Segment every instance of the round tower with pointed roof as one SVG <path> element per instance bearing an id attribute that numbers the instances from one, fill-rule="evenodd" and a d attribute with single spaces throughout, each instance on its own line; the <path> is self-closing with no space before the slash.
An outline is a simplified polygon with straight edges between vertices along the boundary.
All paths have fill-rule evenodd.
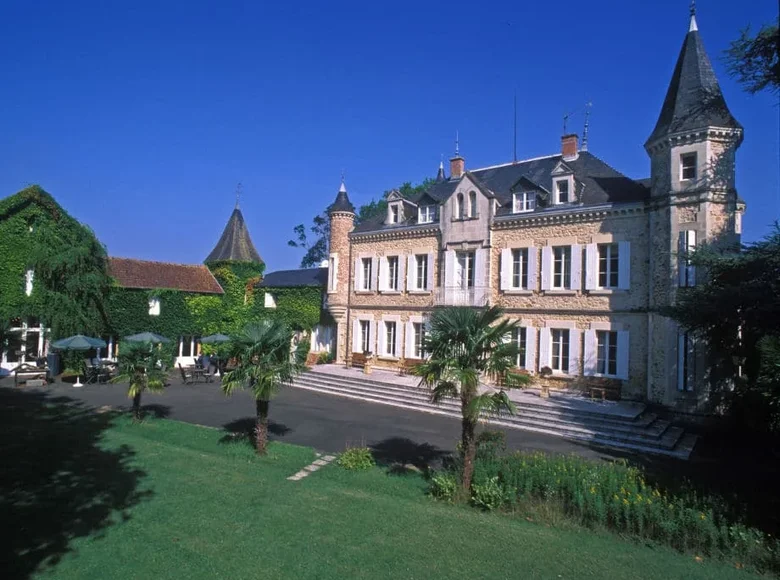
<path id="1" fill-rule="evenodd" d="M 356 215 L 354 206 L 349 199 L 343 177 L 335 201 L 327 209 L 330 221 L 330 234 L 329 243 L 330 251 L 328 264 L 327 308 L 336 322 L 337 326 L 335 355 L 337 362 L 345 362 L 347 354 L 347 322 L 348 299 L 350 279 L 350 251 L 349 234 L 353 230 Z"/>
<path id="2" fill-rule="evenodd" d="M 705 50 L 697 24 L 695 6 L 692 1 L 688 29 L 656 125 L 644 146 L 651 160 L 650 208 L 649 214 L 650 258 L 648 384 L 647 399 L 692 412 L 704 410 L 708 404 L 706 385 L 702 382 L 706 368 L 703 348 L 697 349 L 692 338 L 684 334 L 673 321 L 660 313 L 674 302 L 677 294 L 683 287 L 696 285 L 696 271 L 686 259 L 687 252 L 703 242 L 729 245 L 739 242 L 740 222 L 744 205 L 738 198 L 735 185 L 735 154 L 743 138 L 743 128 L 728 109 L 710 60 Z"/>

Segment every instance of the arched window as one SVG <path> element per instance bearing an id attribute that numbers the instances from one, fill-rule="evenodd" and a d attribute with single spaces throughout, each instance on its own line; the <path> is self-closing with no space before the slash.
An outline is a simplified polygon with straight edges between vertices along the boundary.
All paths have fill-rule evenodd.
<path id="1" fill-rule="evenodd" d="M 455 213 L 457 219 L 463 219 L 465 216 L 465 208 L 464 197 L 463 193 L 458 193 L 456 200 Z"/>
<path id="2" fill-rule="evenodd" d="M 469 217 L 477 217 L 477 197 L 475 191 L 469 191 Z"/>

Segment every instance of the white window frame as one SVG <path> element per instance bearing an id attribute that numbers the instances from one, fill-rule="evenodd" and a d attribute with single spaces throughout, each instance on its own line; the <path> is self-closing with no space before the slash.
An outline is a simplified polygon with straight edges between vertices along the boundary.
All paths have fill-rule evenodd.
<path id="1" fill-rule="evenodd" d="M 681 153 L 679 157 L 679 164 L 680 168 L 679 177 L 681 182 L 686 181 L 695 181 L 698 176 L 698 155 L 696 151 L 688 151 L 690 152 Z M 686 170 L 692 170 L 693 176 L 685 177 Z M 686 164 L 686 160 L 690 160 L 694 160 L 692 164 Z"/>
<path id="2" fill-rule="evenodd" d="M 597 278 L 597 284 L 598 288 L 611 289 L 620 287 L 620 247 L 618 243 L 613 242 L 611 243 L 605 243 L 597 244 L 597 255 L 598 259 Z M 604 283 L 602 283 L 602 272 L 604 279 Z"/>
<path id="3" fill-rule="evenodd" d="M 371 320 L 363 319 L 358 320 L 360 332 L 359 342 L 360 348 L 359 352 L 364 353 L 373 351 L 371 343 L 371 332 L 373 323 Z"/>
<path id="4" fill-rule="evenodd" d="M 478 217 L 478 208 L 477 195 L 476 191 L 472 190 L 468 192 L 468 212 L 467 217 L 472 218 Z"/>
<path id="5" fill-rule="evenodd" d="M 573 203 L 574 187 L 573 177 L 565 177 L 563 178 L 554 179 L 553 186 L 555 204 Z M 566 183 L 566 194 L 567 198 L 565 202 L 561 200 L 561 191 L 560 186 L 562 183 Z"/>
<path id="6" fill-rule="evenodd" d="M 161 301 L 159 297 L 153 297 L 149 299 L 148 304 L 149 308 L 148 312 L 150 316 L 159 316 L 161 311 Z"/>
<path id="7" fill-rule="evenodd" d="M 466 215 L 466 197 L 462 192 L 458 192 L 455 198 L 454 208 L 455 210 L 455 220 L 461 220 L 465 219 Z"/>
<path id="8" fill-rule="evenodd" d="M 387 256 L 386 260 L 387 268 L 387 290 L 394 292 L 399 291 L 400 277 L 401 263 L 400 256 Z"/>
<path id="9" fill-rule="evenodd" d="M 552 246 L 551 283 L 551 288 L 555 290 L 563 290 L 570 289 L 572 285 L 571 282 L 572 272 L 573 254 L 571 246 Z M 560 272 L 556 271 L 559 264 L 560 266 Z M 557 279 L 560 283 L 556 283 Z"/>
<path id="10" fill-rule="evenodd" d="M 415 280 L 414 289 L 419 291 L 430 290 L 428 286 L 429 270 L 431 266 L 428 254 L 417 254 L 415 257 L 415 275 L 414 273 Z"/>
<path id="11" fill-rule="evenodd" d="M 429 223 L 433 223 L 435 220 L 436 209 L 435 206 L 431 204 L 432 205 L 423 205 L 418 208 L 418 223 L 423 224 Z"/>
<path id="12" fill-rule="evenodd" d="M 539 337 L 538 341 L 539 349 L 539 367 L 540 369 L 546 366 L 552 369 L 554 374 L 559 375 L 563 375 L 571 377 L 578 376 L 580 370 L 581 348 L 581 332 L 574 321 L 556 320 L 550 320 L 546 326 L 539 329 Z M 567 330 L 569 338 L 568 366 L 564 369 L 560 370 L 553 369 L 553 332 L 559 330 Z"/>
<path id="13" fill-rule="evenodd" d="M 277 305 L 274 296 L 270 293 L 265 291 L 264 296 L 264 307 L 273 309 L 277 307 Z"/>
<path id="14" fill-rule="evenodd" d="M 395 224 L 399 222 L 400 218 L 400 209 L 398 203 L 393 203 L 395 204 L 390 204 L 389 209 L 389 220 L 388 220 L 390 224 Z"/>
<path id="15" fill-rule="evenodd" d="M 568 374 L 568 369 L 570 364 L 571 352 L 571 329 L 565 328 L 552 328 L 550 331 L 551 340 L 550 351 L 550 367 L 554 373 L 561 374 Z M 559 362 L 558 368 L 556 368 L 555 363 L 556 356 Z M 556 347 L 556 335 L 560 339 Z"/>
<path id="16" fill-rule="evenodd" d="M 337 292 L 338 284 L 338 253 L 332 253 L 329 257 L 329 268 L 328 275 L 329 281 L 328 292 L 331 293 Z"/>
<path id="17" fill-rule="evenodd" d="M 530 271 L 529 264 L 529 247 L 523 248 L 513 248 L 511 251 L 511 261 L 510 288 L 518 290 L 527 290 L 529 286 Z"/>
<path id="18" fill-rule="evenodd" d="M 529 327 L 521 326 L 517 326 L 512 331 L 512 341 L 517 345 L 518 351 L 517 357 L 515 362 L 516 368 L 525 369 L 528 361 L 528 343 Z"/>
<path id="19" fill-rule="evenodd" d="M 454 265 L 455 269 L 453 282 L 455 287 L 462 290 L 468 290 L 476 287 L 476 251 L 472 250 L 468 251 L 459 251 L 455 252 L 455 261 Z M 461 258 L 464 261 L 461 263 Z"/>
<path id="20" fill-rule="evenodd" d="M 679 287 L 692 287 L 696 286 L 696 268 L 691 262 L 689 254 L 696 249 L 697 239 L 697 234 L 696 230 L 680 230 L 678 237 L 678 283 Z"/>
<path id="21" fill-rule="evenodd" d="M 526 191 L 513 194 L 513 213 L 524 213 L 534 211 L 536 207 L 536 193 L 532 191 Z"/>
<path id="22" fill-rule="evenodd" d="M 396 346 L 399 330 L 397 321 L 393 320 L 383 320 L 383 355 L 390 357 L 397 358 L 397 354 Z"/>
<path id="23" fill-rule="evenodd" d="M 373 268 L 373 259 L 369 257 L 359 258 L 360 270 L 360 283 L 359 290 L 364 292 L 372 290 Z"/>
<path id="24" fill-rule="evenodd" d="M 410 327 L 412 330 L 412 342 L 411 340 L 412 347 L 411 358 L 418 359 L 424 359 L 424 351 L 422 346 L 425 339 L 426 331 L 425 323 L 421 321 L 419 322 L 410 322 Z"/>
<path id="25" fill-rule="evenodd" d="M 625 380 L 629 379 L 629 360 L 630 354 L 629 331 L 625 329 L 624 325 L 606 322 L 594 322 L 590 324 L 590 329 L 585 331 L 585 342 L 583 371 L 586 376 L 600 376 Z M 614 374 L 600 372 L 599 363 L 599 336 L 600 332 L 610 332 L 615 341 L 616 365 Z"/>

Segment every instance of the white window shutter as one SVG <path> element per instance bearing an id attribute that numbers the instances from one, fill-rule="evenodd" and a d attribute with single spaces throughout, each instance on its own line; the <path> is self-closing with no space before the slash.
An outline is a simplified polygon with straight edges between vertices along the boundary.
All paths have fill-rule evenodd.
<path id="1" fill-rule="evenodd" d="M 575 290 L 581 290 L 582 288 L 581 278 L 582 260 L 582 246 L 578 244 L 571 245 L 571 266 L 570 289 Z"/>
<path id="2" fill-rule="evenodd" d="M 360 324 L 360 320 L 356 319 L 353 321 L 352 338 L 352 352 L 361 352 L 361 340 L 360 331 L 361 329 Z"/>
<path id="3" fill-rule="evenodd" d="M 536 327 L 526 327 L 526 342 L 525 365 L 526 370 L 533 373 L 535 370 L 536 344 Z"/>
<path id="4" fill-rule="evenodd" d="M 617 378 L 625 380 L 629 379 L 629 354 L 630 350 L 629 345 L 629 331 L 618 331 L 617 336 Z"/>
<path id="5" fill-rule="evenodd" d="M 388 290 L 389 267 L 389 263 L 387 257 L 383 257 L 379 258 L 379 265 L 378 288 L 379 291 L 384 291 Z"/>
<path id="6" fill-rule="evenodd" d="M 680 231 L 678 238 L 678 285 L 682 287 L 686 285 L 686 261 L 685 256 L 687 249 L 687 238 L 686 231 Z"/>
<path id="7" fill-rule="evenodd" d="M 689 254 L 694 251 L 697 243 L 695 230 L 687 230 L 687 251 Z M 696 268 L 692 265 L 688 265 L 688 286 L 696 286 Z"/>
<path id="8" fill-rule="evenodd" d="M 550 367 L 551 365 L 550 355 L 551 345 L 551 333 L 550 328 L 544 327 L 540 329 L 539 338 L 539 366 L 540 372 L 543 367 Z"/>
<path id="9" fill-rule="evenodd" d="M 377 352 L 376 347 L 377 343 L 376 339 L 377 321 L 370 321 L 369 342 L 369 351 L 374 354 Z"/>
<path id="10" fill-rule="evenodd" d="M 528 285 L 526 289 L 534 291 L 538 288 L 537 279 L 537 273 L 538 251 L 535 246 L 528 247 Z"/>
<path id="11" fill-rule="evenodd" d="M 488 287 L 487 280 L 487 259 L 489 250 L 485 249 L 477 249 L 475 253 L 475 277 L 474 284 L 477 289 Z"/>
<path id="12" fill-rule="evenodd" d="M 407 258 L 406 285 L 408 291 L 415 290 L 416 270 L 416 259 L 414 254 L 410 254 Z M 404 278 L 400 277 L 402 279 Z"/>
<path id="13" fill-rule="evenodd" d="M 413 321 L 408 321 L 405 325 L 405 346 L 404 351 L 402 356 L 408 359 L 413 357 Z"/>
<path id="14" fill-rule="evenodd" d="M 403 324 L 399 320 L 394 324 L 396 325 L 395 342 L 395 353 L 396 358 L 400 358 L 403 356 L 402 345 Z"/>
<path id="15" fill-rule="evenodd" d="M 353 287 L 353 291 L 357 291 L 362 289 L 362 275 L 363 277 L 361 259 L 357 257 L 355 261 L 354 272 Z"/>
<path id="16" fill-rule="evenodd" d="M 586 277 L 585 288 L 588 290 L 593 290 L 598 288 L 598 283 L 599 279 L 598 272 L 599 265 L 598 252 L 598 248 L 596 244 L 588 244 L 586 247 Z"/>
<path id="17" fill-rule="evenodd" d="M 502 249 L 501 252 L 500 277 L 500 290 L 504 291 L 510 289 L 512 286 L 512 249 Z"/>
<path id="18" fill-rule="evenodd" d="M 542 262 L 541 285 L 542 290 L 550 290 L 552 281 L 552 246 L 544 246 L 542 249 Z"/>
<path id="19" fill-rule="evenodd" d="M 589 376 L 593 375 L 597 372 L 598 349 L 596 330 L 586 330 L 584 333 L 584 350 L 583 367 L 584 375 Z M 618 356 L 621 354 L 618 348 Z"/>
<path id="20" fill-rule="evenodd" d="M 631 257 L 630 253 L 631 245 L 629 241 L 621 241 L 618 245 L 618 288 L 622 290 L 630 290 L 630 271 Z"/>
<path id="21" fill-rule="evenodd" d="M 406 261 L 403 256 L 398 256 L 398 265 L 397 286 L 396 290 L 403 291 L 404 287 L 404 283 L 406 272 Z"/>
<path id="22" fill-rule="evenodd" d="M 433 291 L 434 285 L 434 260 L 435 254 L 431 252 L 432 253 L 428 253 L 427 262 L 427 272 L 426 289 L 429 291 Z"/>
<path id="23" fill-rule="evenodd" d="M 569 361 L 568 374 L 574 376 L 578 376 L 580 371 L 580 363 L 581 353 L 580 338 L 581 332 L 576 329 L 569 329 Z"/>
<path id="24" fill-rule="evenodd" d="M 455 285 L 455 250 L 448 250 L 445 254 L 445 288 L 453 288 Z"/>
<path id="25" fill-rule="evenodd" d="M 373 257 L 372 260 L 371 274 L 370 287 L 371 290 L 375 291 L 377 290 L 378 272 L 378 263 L 379 261 L 377 257 Z"/>

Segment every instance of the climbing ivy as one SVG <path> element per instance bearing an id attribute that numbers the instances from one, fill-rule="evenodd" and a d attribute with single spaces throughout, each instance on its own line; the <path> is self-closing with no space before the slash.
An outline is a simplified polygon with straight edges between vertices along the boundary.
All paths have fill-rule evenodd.
<path id="1" fill-rule="evenodd" d="M 261 291 L 270 293 L 274 298 L 277 308 L 265 308 L 263 300 L 258 299 L 256 311 L 259 318 L 266 317 L 281 320 L 295 330 L 309 330 L 321 323 L 326 324 L 331 322 L 329 313 L 322 308 L 322 288 L 312 286 L 310 287 L 262 288 Z"/>

